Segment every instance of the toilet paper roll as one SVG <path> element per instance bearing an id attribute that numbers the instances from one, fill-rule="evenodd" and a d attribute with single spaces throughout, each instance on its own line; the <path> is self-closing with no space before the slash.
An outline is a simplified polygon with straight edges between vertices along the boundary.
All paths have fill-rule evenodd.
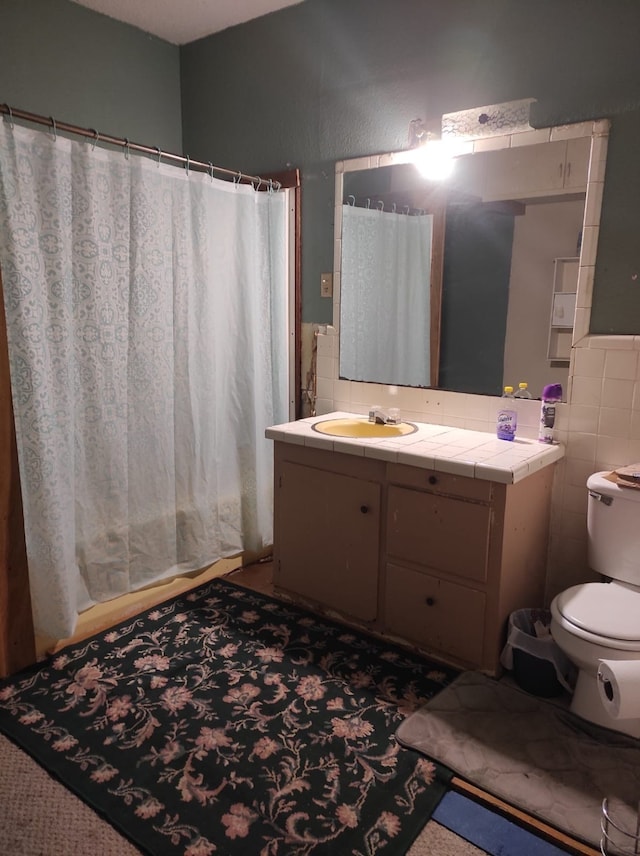
<path id="1" fill-rule="evenodd" d="M 598 692 L 603 705 L 610 716 L 616 719 L 640 718 L 640 660 L 599 660 L 597 679 Z"/>

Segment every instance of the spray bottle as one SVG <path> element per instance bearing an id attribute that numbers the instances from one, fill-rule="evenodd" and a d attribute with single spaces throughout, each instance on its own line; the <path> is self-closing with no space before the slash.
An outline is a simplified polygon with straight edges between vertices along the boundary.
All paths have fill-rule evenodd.
<path id="1" fill-rule="evenodd" d="M 502 398 L 507 400 L 503 404 L 497 415 L 497 422 L 496 431 L 498 439 L 513 441 L 515 438 L 517 426 L 517 414 L 514 408 L 514 395 L 512 386 L 505 386 Z"/>
<path id="2" fill-rule="evenodd" d="M 557 383 L 547 385 L 543 388 L 538 439 L 541 442 L 550 444 L 554 443 L 553 428 L 554 430 L 556 411 L 556 404 L 562 400 L 562 385 Z"/>

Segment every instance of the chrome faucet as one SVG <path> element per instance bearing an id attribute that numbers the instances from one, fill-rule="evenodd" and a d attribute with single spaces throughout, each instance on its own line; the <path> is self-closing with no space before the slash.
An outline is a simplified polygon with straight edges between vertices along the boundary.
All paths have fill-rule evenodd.
<path id="1" fill-rule="evenodd" d="M 370 408 L 369 412 L 368 421 L 372 423 L 381 424 L 398 424 L 400 421 L 400 416 L 397 408 L 393 408 L 388 411 L 379 406 L 375 405 Z"/>

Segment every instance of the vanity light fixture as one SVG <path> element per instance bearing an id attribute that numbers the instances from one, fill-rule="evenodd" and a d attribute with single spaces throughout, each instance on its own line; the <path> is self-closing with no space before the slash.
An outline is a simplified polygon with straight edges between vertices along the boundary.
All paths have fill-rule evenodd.
<path id="1" fill-rule="evenodd" d="M 421 119 L 413 119 L 409 125 L 409 146 L 413 150 L 410 158 L 421 175 L 428 180 L 435 181 L 442 181 L 449 177 L 453 172 L 455 164 L 455 158 L 464 152 L 460 142 L 454 139 L 442 139 L 426 129 Z"/>

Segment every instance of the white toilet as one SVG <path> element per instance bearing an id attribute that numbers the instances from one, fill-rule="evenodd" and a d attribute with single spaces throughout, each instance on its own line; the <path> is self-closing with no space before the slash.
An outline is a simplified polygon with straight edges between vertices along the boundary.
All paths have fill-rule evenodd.
<path id="1" fill-rule="evenodd" d="M 589 567 L 611 580 L 573 586 L 555 597 L 551 604 L 551 633 L 556 643 L 579 670 L 570 710 L 586 720 L 635 737 L 640 737 L 640 706 L 636 717 L 626 719 L 614 718 L 604 705 L 598 687 L 597 673 L 600 660 L 640 660 L 640 489 L 621 487 L 606 477 L 608 473 L 600 472 L 590 476 L 586 484 L 589 492 L 587 522 Z"/>

